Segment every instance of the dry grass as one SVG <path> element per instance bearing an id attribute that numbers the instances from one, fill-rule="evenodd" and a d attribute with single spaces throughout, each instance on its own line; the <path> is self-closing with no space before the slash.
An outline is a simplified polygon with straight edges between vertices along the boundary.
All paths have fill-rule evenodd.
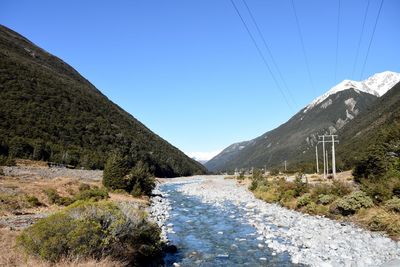
<path id="1" fill-rule="evenodd" d="M 279 199 L 279 198 L 276 191 L 272 190 L 264 191 L 255 190 L 254 193 L 255 197 L 256 197 L 268 203 L 273 203 L 278 201 Z"/>
<path id="2" fill-rule="evenodd" d="M 25 159 L 16 159 L 15 161 L 17 166 L 25 166 L 41 168 L 48 168 L 48 166 L 47 162 L 43 161 L 37 161 Z"/>
<path id="3" fill-rule="evenodd" d="M 37 176 L 30 177 L 25 174 L 22 176 L 0 176 L 0 197 L 10 197 L 14 200 L 19 201 L 24 201 L 26 195 L 35 196 L 44 205 L 37 207 L 28 207 L 22 203 L 14 203 L 16 208 L 6 207 L 6 203 L 0 203 L 0 217 L 6 218 L 16 212 L 33 214 L 42 213 L 51 213 L 62 209 L 63 207 L 50 203 L 48 197 L 43 191 L 47 189 L 55 189 L 60 196 L 65 197 L 71 197 L 79 192 L 79 187 L 84 183 L 90 185 L 91 187 L 95 186 L 102 187 L 101 181 L 87 180 L 83 180 L 78 177 L 61 177 L 53 179 L 38 178 Z M 0 266 L 29 266 L 48 267 L 52 266 L 59 267 L 75 266 L 86 267 L 126 266 L 126 264 L 106 258 L 101 260 L 87 259 L 64 259 L 57 263 L 49 263 L 23 253 L 16 245 L 16 238 L 19 234 L 21 230 L 11 230 L 8 228 L 0 228 L 0 246 L 1 250 L 0 257 Z M 119 202 L 138 202 L 139 206 L 143 207 L 148 206 L 149 202 L 148 198 L 135 198 L 126 193 L 109 193 L 110 201 Z M 17 166 L 26 166 L 38 168 L 48 168 L 47 163 L 45 162 L 25 160 L 16 160 Z"/>
<path id="4" fill-rule="evenodd" d="M 353 218 L 354 222 L 366 227 L 367 228 L 374 231 L 379 231 L 386 232 L 390 236 L 395 239 L 400 240 L 400 214 L 395 212 L 388 211 L 381 207 L 373 207 L 375 208 L 364 209 L 360 210 Z"/>
<path id="5" fill-rule="evenodd" d="M 312 184 L 320 184 L 318 183 L 326 184 L 331 184 L 333 179 L 324 179 L 322 174 L 308 174 L 306 175 L 309 183 Z M 352 171 L 346 171 L 344 172 L 337 172 L 337 175 L 335 180 L 344 182 L 348 183 L 352 183 L 353 181 Z M 293 177 L 292 177 L 293 179 L 295 178 Z"/>
<path id="6" fill-rule="evenodd" d="M 0 180 L 0 188 L 3 192 L 2 194 L 8 195 L 11 193 L 18 196 L 28 195 L 37 197 L 38 199 L 43 205 L 39 207 L 27 208 L 23 208 L 18 211 L 25 213 L 39 213 L 58 210 L 60 207 L 53 205 L 49 202 L 48 198 L 44 192 L 44 190 L 52 188 L 55 189 L 60 196 L 69 197 L 79 192 L 79 186 L 83 183 L 78 179 L 67 178 L 45 179 L 26 179 L 18 177 L 14 177 L 2 176 Z M 101 182 L 91 181 L 85 181 L 84 183 L 94 186 L 101 186 Z M 13 211 L 9 211 L 1 215 L 11 215 Z M 10 191 L 10 193 L 6 193 L 6 191 Z"/>
<path id="7" fill-rule="evenodd" d="M 0 266 L 24 266 L 47 267 L 70 267 L 74 266 L 83 267 L 115 267 L 126 266 L 123 263 L 111 260 L 106 258 L 98 261 L 93 259 L 65 259 L 55 264 L 53 263 L 44 262 L 33 257 L 27 255 L 17 247 L 15 242 L 16 236 L 21 232 L 17 231 L 11 231 L 7 229 L 0 229 L 0 245 L 1 249 L 0 258 Z"/>
<path id="8" fill-rule="evenodd" d="M 281 204 L 283 206 L 289 209 L 296 210 L 297 206 L 297 200 L 298 199 L 294 198 L 286 201 L 282 201 Z"/>
<path id="9" fill-rule="evenodd" d="M 149 198 L 145 196 L 138 198 L 134 197 L 131 195 L 127 193 L 109 193 L 109 199 L 110 201 L 119 202 L 132 202 L 132 201 L 136 202 L 140 205 L 142 206 L 146 206 L 149 205 Z"/>

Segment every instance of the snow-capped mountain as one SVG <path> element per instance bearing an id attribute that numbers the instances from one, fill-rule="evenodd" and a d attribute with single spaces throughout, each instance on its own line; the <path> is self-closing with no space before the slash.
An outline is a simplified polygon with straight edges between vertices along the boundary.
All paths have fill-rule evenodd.
<path id="1" fill-rule="evenodd" d="M 375 119 L 386 114 L 378 111 L 387 105 L 382 103 L 392 103 L 391 110 L 398 103 L 397 98 L 390 99 L 392 95 L 400 89 L 400 74 L 387 71 L 374 75 L 363 81 L 357 81 L 345 80 L 317 98 L 282 125 L 252 140 L 231 145 L 209 161 L 205 165 L 209 170 L 214 171 L 234 170 L 235 168 L 268 167 L 274 167 L 281 166 L 282 162 L 286 161 L 290 164 L 301 164 L 308 161 L 313 161 L 315 154 L 315 147 L 318 142 L 318 136 L 324 134 L 337 134 L 341 136 L 341 145 L 356 135 L 365 127 L 359 122 L 353 123 L 356 118 L 362 114 L 366 118 L 372 111 L 373 105 L 376 110 Z M 355 131 L 355 133 L 346 135 L 345 129 Z M 391 90 L 398 82 L 399 84 L 395 89 Z M 382 102 L 377 100 L 386 100 Z M 378 124 L 374 122 L 369 124 Z"/>
<path id="2" fill-rule="evenodd" d="M 400 81 L 400 73 L 391 72 L 389 71 L 384 71 L 386 72 L 378 73 L 370 77 L 366 80 L 363 83 L 365 87 L 369 88 L 379 95 L 379 97 L 383 96 L 384 94 Z"/>
<path id="3" fill-rule="evenodd" d="M 400 73 L 397 73 L 389 71 L 384 72 L 376 74 L 363 81 L 359 81 L 345 80 L 333 87 L 325 93 L 315 99 L 308 105 L 306 107 L 303 112 L 304 113 L 321 103 L 330 96 L 344 90 L 353 89 L 373 95 L 380 97 L 383 95 L 396 84 L 400 81 Z"/>

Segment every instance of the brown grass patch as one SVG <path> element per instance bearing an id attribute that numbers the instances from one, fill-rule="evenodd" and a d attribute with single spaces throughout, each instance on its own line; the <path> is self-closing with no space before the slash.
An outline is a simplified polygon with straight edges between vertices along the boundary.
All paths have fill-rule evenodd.
<path id="1" fill-rule="evenodd" d="M 22 166 L 26 167 L 27 166 L 31 167 L 44 168 L 48 168 L 48 163 L 44 161 L 37 161 L 25 159 L 17 159 L 15 160 L 16 166 Z"/>
<path id="2" fill-rule="evenodd" d="M 369 229 L 373 231 L 379 231 L 386 232 L 390 236 L 395 239 L 400 240 L 400 214 L 395 212 L 388 211 L 383 208 L 379 207 L 375 207 L 373 208 L 365 209 L 361 209 L 353 218 L 354 221 L 359 224 L 364 226 Z"/>
<path id="3" fill-rule="evenodd" d="M 23 208 L 19 211 L 29 213 L 40 213 L 46 211 L 55 211 L 59 209 L 59 207 L 50 203 L 47 196 L 43 191 L 51 188 L 56 190 L 59 195 L 63 197 L 70 197 L 75 194 L 79 192 L 79 186 L 83 183 L 89 184 L 91 186 L 102 186 L 100 181 L 82 181 L 78 179 L 68 178 L 44 179 L 33 179 L 35 180 L 21 178 L 17 177 L 10 177 L 3 177 L 0 181 L 0 194 L 13 194 L 17 196 L 21 196 L 26 195 L 33 196 L 37 197 L 40 203 L 44 204 L 43 206 L 30 208 Z M 2 215 L 9 215 L 13 212 L 9 212 Z"/>

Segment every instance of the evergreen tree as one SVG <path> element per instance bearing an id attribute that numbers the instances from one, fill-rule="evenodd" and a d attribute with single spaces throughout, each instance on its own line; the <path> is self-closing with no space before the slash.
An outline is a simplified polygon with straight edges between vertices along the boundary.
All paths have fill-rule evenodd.
<path id="1" fill-rule="evenodd" d="M 127 160 L 119 154 L 115 153 L 110 156 L 106 162 L 104 169 L 103 178 L 103 185 L 108 188 L 113 189 L 122 189 L 128 191 L 130 186 L 128 182 L 125 177 L 129 172 L 129 166 Z"/>

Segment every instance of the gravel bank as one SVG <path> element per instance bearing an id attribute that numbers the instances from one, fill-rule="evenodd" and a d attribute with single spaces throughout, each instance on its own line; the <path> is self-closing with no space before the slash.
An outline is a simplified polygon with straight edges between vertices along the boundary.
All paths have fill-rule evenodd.
<path id="1" fill-rule="evenodd" d="M 30 179 L 44 178 L 47 179 L 54 179 L 59 177 L 72 178 L 87 180 L 99 181 L 102 179 L 103 171 L 99 170 L 85 170 L 62 168 L 55 167 L 47 168 L 34 167 L 16 166 L 9 167 L 3 166 L 3 171 L 6 176 L 16 176 L 21 178 Z"/>
<path id="2" fill-rule="evenodd" d="M 170 216 L 170 211 L 172 208 L 170 203 L 168 199 L 167 200 L 168 195 L 159 190 L 159 185 L 157 185 L 153 192 L 152 192 L 155 196 L 150 199 L 150 207 L 148 208 L 149 216 L 150 214 L 150 219 L 154 222 L 161 228 L 161 237 L 162 241 L 168 243 L 167 232 L 168 234 L 168 226 L 166 225 L 166 221 Z"/>
<path id="3" fill-rule="evenodd" d="M 293 263 L 301 263 L 313 266 L 390 266 L 384 264 L 394 260 L 394 264 L 400 264 L 400 242 L 396 242 L 378 233 L 373 233 L 349 224 L 342 224 L 336 221 L 317 216 L 311 216 L 287 209 L 274 204 L 269 204 L 257 199 L 246 188 L 238 186 L 231 180 L 225 180 L 219 176 L 210 176 L 193 183 L 184 183 L 191 180 L 187 178 L 170 180 L 184 184 L 178 189 L 182 194 L 197 196 L 205 203 L 210 203 L 224 209 L 224 201 L 230 201 L 242 209 L 245 217 L 258 231 L 258 236 L 254 237 L 277 253 L 286 252 L 290 254 Z M 165 220 L 169 217 L 170 203 L 164 194 L 164 198 L 158 197 L 152 199 L 152 215 L 163 229 L 163 234 L 165 237 L 169 227 L 165 225 Z"/>

